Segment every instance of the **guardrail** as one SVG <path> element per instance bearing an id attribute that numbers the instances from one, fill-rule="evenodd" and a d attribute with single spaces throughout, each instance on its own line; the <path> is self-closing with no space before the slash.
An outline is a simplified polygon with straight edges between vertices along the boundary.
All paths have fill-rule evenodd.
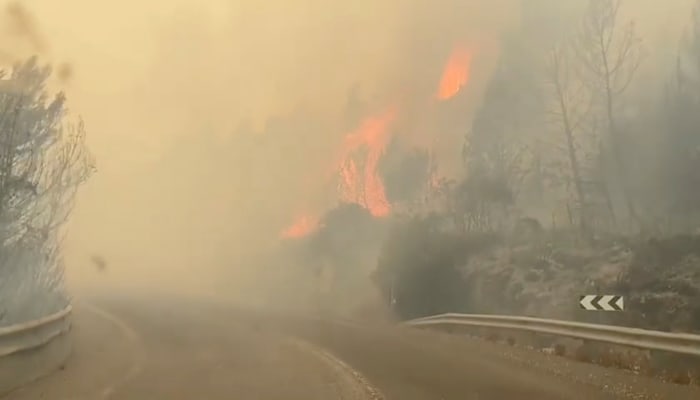
<path id="1" fill-rule="evenodd" d="M 608 325 L 604 325 L 558 320 L 527 317 L 448 313 L 406 321 L 405 324 L 413 326 L 468 326 L 533 332 L 538 333 L 626 346 L 642 349 L 664 351 L 685 355 L 700 356 L 700 334 L 672 333 Z"/>
<path id="2" fill-rule="evenodd" d="M 70 330 L 71 324 L 69 316 L 72 311 L 72 307 L 70 305 L 62 310 L 49 316 L 39 319 L 6 327 L 0 328 L 0 357 L 4 357 L 18 352 L 37 348 L 47 344 L 60 335 Z"/>
<path id="3" fill-rule="evenodd" d="M 70 353 L 71 349 L 70 341 L 67 335 L 71 328 L 71 321 L 69 317 L 73 308 L 69 306 L 62 310 L 46 317 L 39 319 L 6 327 L 0 328 L 0 398 L 12 391 L 54 371 L 64 364 Z"/>

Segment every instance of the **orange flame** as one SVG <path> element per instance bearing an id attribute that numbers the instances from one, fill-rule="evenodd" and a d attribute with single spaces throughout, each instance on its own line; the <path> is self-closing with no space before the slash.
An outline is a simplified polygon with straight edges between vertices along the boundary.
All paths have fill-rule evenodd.
<path id="1" fill-rule="evenodd" d="M 367 118 L 359 125 L 358 129 L 346 136 L 338 158 L 334 164 L 332 175 L 339 178 L 338 189 L 340 199 L 345 202 L 356 203 L 366 208 L 375 216 L 387 216 L 391 211 L 391 205 L 387 198 L 384 185 L 378 173 L 378 165 L 390 138 L 389 128 L 396 118 L 397 112 L 396 108 L 391 108 L 383 113 Z M 435 97 L 439 100 L 447 100 L 455 96 L 469 83 L 472 51 L 464 46 L 458 46 L 451 53 L 445 66 Z M 306 215 L 297 218 L 295 223 L 283 231 L 282 236 L 288 238 L 304 237 L 318 229 L 320 222 L 319 218 Z M 438 174 L 434 171 L 431 180 L 431 185 L 439 185 Z"/>
<path id="2" fill-rule="evenodd" d="M 319 222 L 318 219 L 307 215 L 303 215 L 297 219 L 294 224 L 293 224 L 282 232 L 282 237 L 287 238 L 298 238 L 306 236 L 315 231 L 318 227 Z"/>
<path id="3" fill-rule="evenodd" d="M 396 116 L 396 110 L 392 108 L 382 114 L 365 119 L 356 131 L 350 133 L 346 136 L 334 169 L 339 179 L 339 196 L 342 201 L 359 204 L 367 209 L 372 215 L 380 217 L 388 215 L 392 208 L 386 196 L 384 185 L 378 173 L 378 164 L 390 138 L 389 128 Z M 320 222 L 319 218 L 308 215 L 302 215 L 290 226 L 283 231 L 281 236 L 285 238 L 298 238 L 306 236 L 318 229 Z"/>
<path id="4" fill-rule="evenodd" d="M 340 175 L 340 196 L 342 201 L 357 203 L 368 209 L 375 216 L 386 216 L 391 211 L 391 207 L 386 197 L 385 188 L 377 170 L 380 159 L 390 138 L 389 127 L 396 117 L 396 110 L 392 108 L 382 114 L 368 118 L 362 122 L 357 130 L 347 135 L 337 168 Z M 357 155 L 358 150 L 365 150 L 362 174 L 359 172 L 356 161 L 353 157 Z"/>
<path id="5" fill-rule="evenodd" d="M 444 69 L 436 97 L 440 100 L 446 100 L 451 98 L 457 94 L 467 83 L 469 78 L 471 59 L 471 54 L 465 47 L 457 47 L 452 52 Z"/>

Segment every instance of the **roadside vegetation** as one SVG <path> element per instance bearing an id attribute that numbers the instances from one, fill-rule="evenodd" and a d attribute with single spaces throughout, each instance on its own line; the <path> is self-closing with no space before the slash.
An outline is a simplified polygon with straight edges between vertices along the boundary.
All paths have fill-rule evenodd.
<path id="1" fill-rule="evenodd" d="M 461 153 L 463 172 L 457 176 L 438 176 L 429 153 L 397 143 L 389 144 L 379 168 L 394 210 L 389 217 L 377 218 L 345 204 L 329 212 L 321 229 L 296 244 L 307 249 L 306 261 L 336 275 L 336 289 L 344 286 L 354 274 L 373 284 L 384 307 L 400 319 L 444 312 L 466 312 L 528 315 L 618 324 L 671 331 L 700 331 L 700 113 L 700 9 L 696 6 L 669 68 L 645 69 L 645 46 L 632 21 L 623 17 L 620 0 L 589 0 L 575 14 L 557 15 L 554 7 L 545 6 L 527 15 L 552 18 L 523 18 L 520 28 L 503 39 L 501 58 L 471 125 L 464 127 L 465 141 Z M 623 313 L 592 313 L 579 310 L 580 294 L 624 294 L 627 311 Z"/>
<path id="2" fill-rule="evenodd" d="M 81 121 L 74 122 L 68 121 L 65 96 L 61 93 L 50 95 L 47 86 L 52 70 L 33 57 L 0 72 L 0 326 L 38 318 L 63 309 L 69 302 L 63 279 L 64 268 L 61 252 L 64 225 L 70 214 L 77 190 L 88 178 L 95 169 L 85 143 L 85 128 Z"/>

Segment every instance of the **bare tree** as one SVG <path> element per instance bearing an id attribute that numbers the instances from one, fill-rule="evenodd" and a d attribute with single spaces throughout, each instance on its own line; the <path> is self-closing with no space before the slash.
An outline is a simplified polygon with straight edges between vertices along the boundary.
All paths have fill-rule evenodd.
<path id="1" fill-rule="evenodd" d="M 550 52 L 547 66 L 546 77 L 553 99 L 553 106 L 548 112 L 560 129 L 564 139 L 567 157 L 579 210 L 578 216 L 579 227 L 585 237 L 590 233 L 588 223 L 586 195 L 583 185 L 581 169 L 575 137 L 582 125 L 588 117 L 594 103 L 592 93 L 578 75 L 576 69 L 572 67 L 571 62 L 575 60 L 569 41 L 564 41 L 555 45 Z"/>
<path id="2" fill-rule="evenodd" d="M 456 224 L 462 232 L 471 231 L 490 231 L 505 227 L 513 215 L 512 210 L 528 170 L 524 165 L 523 159 L 529 154 L 529 148 L 525 145 L 513 141 L 509 142 L 503 140 L 484 143 L 479 147 L 470 142 L 467 136 L 463 150 L 464 162 L 469 172 L 465 178 L 455 185 L 450 195 L 451 199 L 451 208 L 454 212 Z"/>
<path id="3" fill-rule="evenodd" d="M 664 212 L 667 218 L 667 228 L 684 232 L 692 232 L 697 229 L 700 216 L 700 139 L 698 133 L 700 122 L 698 111 L 700 107 L 700 1 L 697 1 L 693 9 L 690 24 L 681 42 L 674 72 L 666 84 L 663 108 L 661 112 L 662 126 L 662 139 L 656 149 L 660 157 L 659 165 L 661 180 L 654 189 L 663 194 Z"/>
<path id="4" fill-rule="evenodd" d="M 636 32 L 634 22 L 630 21 L 623 24 L 619 21 L 619 15 L 621 0 L 589 0 L 582 26 L 576 45 L 578 58 L 588 76 L 586 81 L 592 90 L 601 95 L 602 101 L 602 113 L 606 122 L 610 141 L 611 153 L 619 173 L 622 191 L 631 218 L 639 223 L 639 217 L 636 210 L 628 180 L 622 149 L 624 145 L 618 125 L 617 110 L 621 97 L 630 85 L 642 60 L 642 42 Z"/>
<path id="5" fill-rule="evenodd" d="M 65 97 L 61 92 L 50 99 L 45 87 L 51 72 L 50 67 L 40 67 L 35 58 L 15 65 L 9 73 L 0 72 L 0 271 L 1 280 L 0 293 L 4 296 L 17 296 L 18 289 L 31 298 L 25 305 L 33 309 L 56 306 L 42 303 L 40 291 L 60 291 L 62 283 L 62 266 L 60 251 L 62 227 L 70 214 L 77 190 L 94 170 L 92 159 L 86 148 L 83 122 L 73 125 L 64 123 L 65 111 Z"/>

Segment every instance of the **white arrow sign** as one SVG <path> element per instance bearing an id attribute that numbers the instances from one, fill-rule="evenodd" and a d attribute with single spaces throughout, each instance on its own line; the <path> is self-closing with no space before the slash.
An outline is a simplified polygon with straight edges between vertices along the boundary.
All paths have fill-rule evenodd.
<path id="1" fill-rule="evenodd" d="M 582 309 L 595 311 L 624 311 L 624 300 L 622 296 L 616 295 L 585 295 L 580 297 L 580 301 L 579 302 Z"/>

